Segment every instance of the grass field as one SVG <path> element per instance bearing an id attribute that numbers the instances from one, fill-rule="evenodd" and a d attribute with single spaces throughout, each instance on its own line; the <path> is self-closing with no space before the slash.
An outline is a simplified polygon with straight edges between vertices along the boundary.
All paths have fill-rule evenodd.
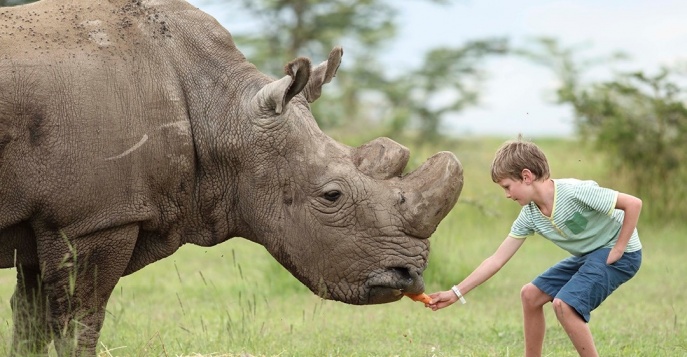
<path id="1" fill-rule="evenodd" d="M 237 238 L 212 248 L 185 246 L 172 256 L 121 280 L 109 303 L 99 349 L 102 356 L 522 356 L 523 346 L 519 292 L 521 286 L 566 255 L 552 244 L 537 236 L 530 238 L 506 267 L 492 279 L 466 296 L 469 303 L 434 312 L 407 298 L 389 305 L 355 306 L 320 299 L 309 291 L 272 259 L 261 246 Z M 637 276 L 624 285 L 593 313 L 590 325 L 601 356 L 687 356 L 687 223 L 667 224 L 642 221 L 639 229 L 644 248 L 644 263 Z M 463 161 L 466 177 L 464 190 L 458 205 L 442 223 L 432 238 L 430 264 L 425 274 L 428 292 L 446 289 L 463 278 L 498 246 L 507 233 L 520 207 L 504 198 L 500 188 L 491 182 L 488 171 L 491 157 L 501 140 L 489 139 L 464 142 L 448 147 Z M 593 158 L 581 145 L 572 141 L 550 140 L 538 142 L 548 154 L 554 177 L 573 177 L 593 179 L 604 185 L 614 186 L 613 178 L 598 157 Z M 6 355 L 11 341 L 11 315 L 9 301 L 14 285 L 14 270 L 0 270 L 0 355 Z M 551 310 L 547 309 L 547 333 L 544 350 L 545 356 L 576 356 L 575 351 Z M 430 154 L 413 152 L 413 166 L 422 161 Z M 644 201 L 645 205 L 661 203 Z"/>

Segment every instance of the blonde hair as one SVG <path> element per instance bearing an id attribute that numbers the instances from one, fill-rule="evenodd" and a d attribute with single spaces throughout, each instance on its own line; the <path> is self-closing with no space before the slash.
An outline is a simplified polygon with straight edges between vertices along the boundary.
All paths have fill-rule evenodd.
<path id="1" fill-rule="evenodd" d="M 493 182 L 498 183 L 500 180 L 508 178 L 516 180 L 523 180 L 522 171 L 527 168 L 536 176 L 536 180 L 544 180 L 550 177 L 549 165 L 546 157 L 542 150 L 534 143 L 523 139 L 522 134 L 520 134 L 517 139 L 505 142 L 497 151 L 491 165 L 491 175 Z"/>

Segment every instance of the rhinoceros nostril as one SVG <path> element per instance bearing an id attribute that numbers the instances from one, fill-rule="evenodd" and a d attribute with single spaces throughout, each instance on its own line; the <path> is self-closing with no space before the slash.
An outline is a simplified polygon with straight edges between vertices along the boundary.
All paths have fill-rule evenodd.
<path id="1" fill-rule="evenodd" d="M 396 280 L 396 281 L 400 282 L 403 286 L 408 285 L 412 283 L 413 279 L 408 269 L 407 268 L 399 267 L 389 268 L 393 273 Z"/>

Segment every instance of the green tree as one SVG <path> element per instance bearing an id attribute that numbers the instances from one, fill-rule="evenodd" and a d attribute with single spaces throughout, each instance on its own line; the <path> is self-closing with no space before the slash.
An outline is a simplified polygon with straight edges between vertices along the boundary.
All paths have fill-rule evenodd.
<path id="1" fill-rule="evenodd" d="M 336 80 L 327 89 L 320 100 L 313 104 L 313 110 L 322 127 L 359 126 L 374 124 L 388 125 L 388 135 L 399 135 L 409 129 L 414 129 L 427 138 L 439 135 L 443 115 L 477 103 L 479 95 L 479 83 L 483 78 L 483 72 L 478 70 L 485 55 L 505 52 L 505 40 L 474 41 L 458 48 L 434 49 L 425 55 L 425 60 L 418 69 L 410 69 L 400 73 L 392 73 L 379 61 L 380 55 L 397 35 L 397 11 L 392 2 L 381 0 L 241 0 L 239 13 L 248 13 L 256 22 L 257 32 L 232 33 L 239 47 L 258 67 L 276 76 L 282 75 L 284 63 L 298 56 L 324 59 L 333 46 L 340 45 L 344 46 L 344 60 Z M 427 104 L 431 99 L 442 96 L 449 97 L 448 102 L 434 107 Z M 439 4 L 447 4 L 452 0 L 424 0 Z"/>
<path id="2" fill-rule="evenodd" d="M 582 60 L 576 57 L 579 51 L 572 48 L 563 48 L 553 39 L 539 39 L 533 49 L 522 52 L 534 60 L 551 68 L 560 80 L 561 84 L 557 91 L 557 99 L 559 103 L 571 105 L 574 111 L 577 129 L 582 137 L 592 141 L 597 148 L 607 153 L 612 167 L 617 170 L 618 179 L 625 179 L 640 196 L 654 203 L 645 207 L 653 216 L 669 219 L 683 217 L 687 210 L 687 187 L 683 184 L 687 177 L 687 168 L 682 164 L 687 158 L 687 90 L 684 86 L 684 73 L 677 68 L 659 68 L 654 75 L 640 71 L 615 73 L 611 80 L 582 83 L 583 73 L 595 64 L 608 64 L 610 60 L 624 57 L 620 55 L 612 55 L 604 59 Z"/>
<path id="3" fill-rule="evenodd" d="M 507 50 L 507 41 L 503 39 L 473 40 L 457 48 L 435 48 L 425 54 L 423 64 L 418 68 L 402 76 L 396 77 L 389 81 L 386 86 L 380 87 L 389 104 L 389 108 L 394 108 L 389 119 L 390 136 L 397 135 L 408 127 L 417 129 L 422 140 L 436 140 L 442 131 L 442 119 L 446 114 L 455 113 L 478 103 L 482 82 L 485 78 L 485 73 L 480 67 L 486 56 L 497 54 L 505 54 Z"/>
<path id="4" fill-rule="evenodd" d="M 283 76 L 283 67 L 285 63 L 299 56 L 305 56 L 314 59 L 326 59 L 330 50 L 337 45 L 344 45 L 344 58 L 336 81 L 328 85 L 321 98 L 313 104 L 312 110 L 322 127 L 337 127 L 358 120 L 361 116 L 361 107 L 357 99 L 360 88 L 359 82 L 367 71 L 357 64 L 372 59 L 384 42 L 395 36 L 396 27 L 393 22 L 396 13 L 395 9 L 382 1 L 370 0 L 241 0 L 239 13 L 251 15 L 260 31 L 239 33 L 231 32 L 240 48 L 257 67 L 275 76 Z M 376 61 L 369 65 L 374 66 Z"/>
<path id="5" fill-rule="evenodd" d="M 246 49 L 250 58 L 258 67 L 276 74 L 282 74 L 282 67 L 284 63 L 298 56 L 305 56 L 313 58 L 325 58 L 332 48 L 346 41 L 346 54 L 357 56 L 361 50 L 374 50 L 387 40 L 395 35 L 396 27 L 393 21 L 397 11 L 383 1 L 373 0 L 240 0 L 241 10 L 251 16 L 259 25 L 259 32 L 234 34 L 235 39 Z"/>

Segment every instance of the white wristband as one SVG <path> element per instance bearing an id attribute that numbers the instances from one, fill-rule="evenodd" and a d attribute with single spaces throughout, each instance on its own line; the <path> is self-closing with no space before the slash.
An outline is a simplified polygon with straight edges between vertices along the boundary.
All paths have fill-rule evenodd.
<path id="1" fill-rule="evenodd" d="M 466 300 L 457 287 L 457 286 L 453 285 L 451 289 L 456 295 L 462 304 L 466 304 Z"/>

